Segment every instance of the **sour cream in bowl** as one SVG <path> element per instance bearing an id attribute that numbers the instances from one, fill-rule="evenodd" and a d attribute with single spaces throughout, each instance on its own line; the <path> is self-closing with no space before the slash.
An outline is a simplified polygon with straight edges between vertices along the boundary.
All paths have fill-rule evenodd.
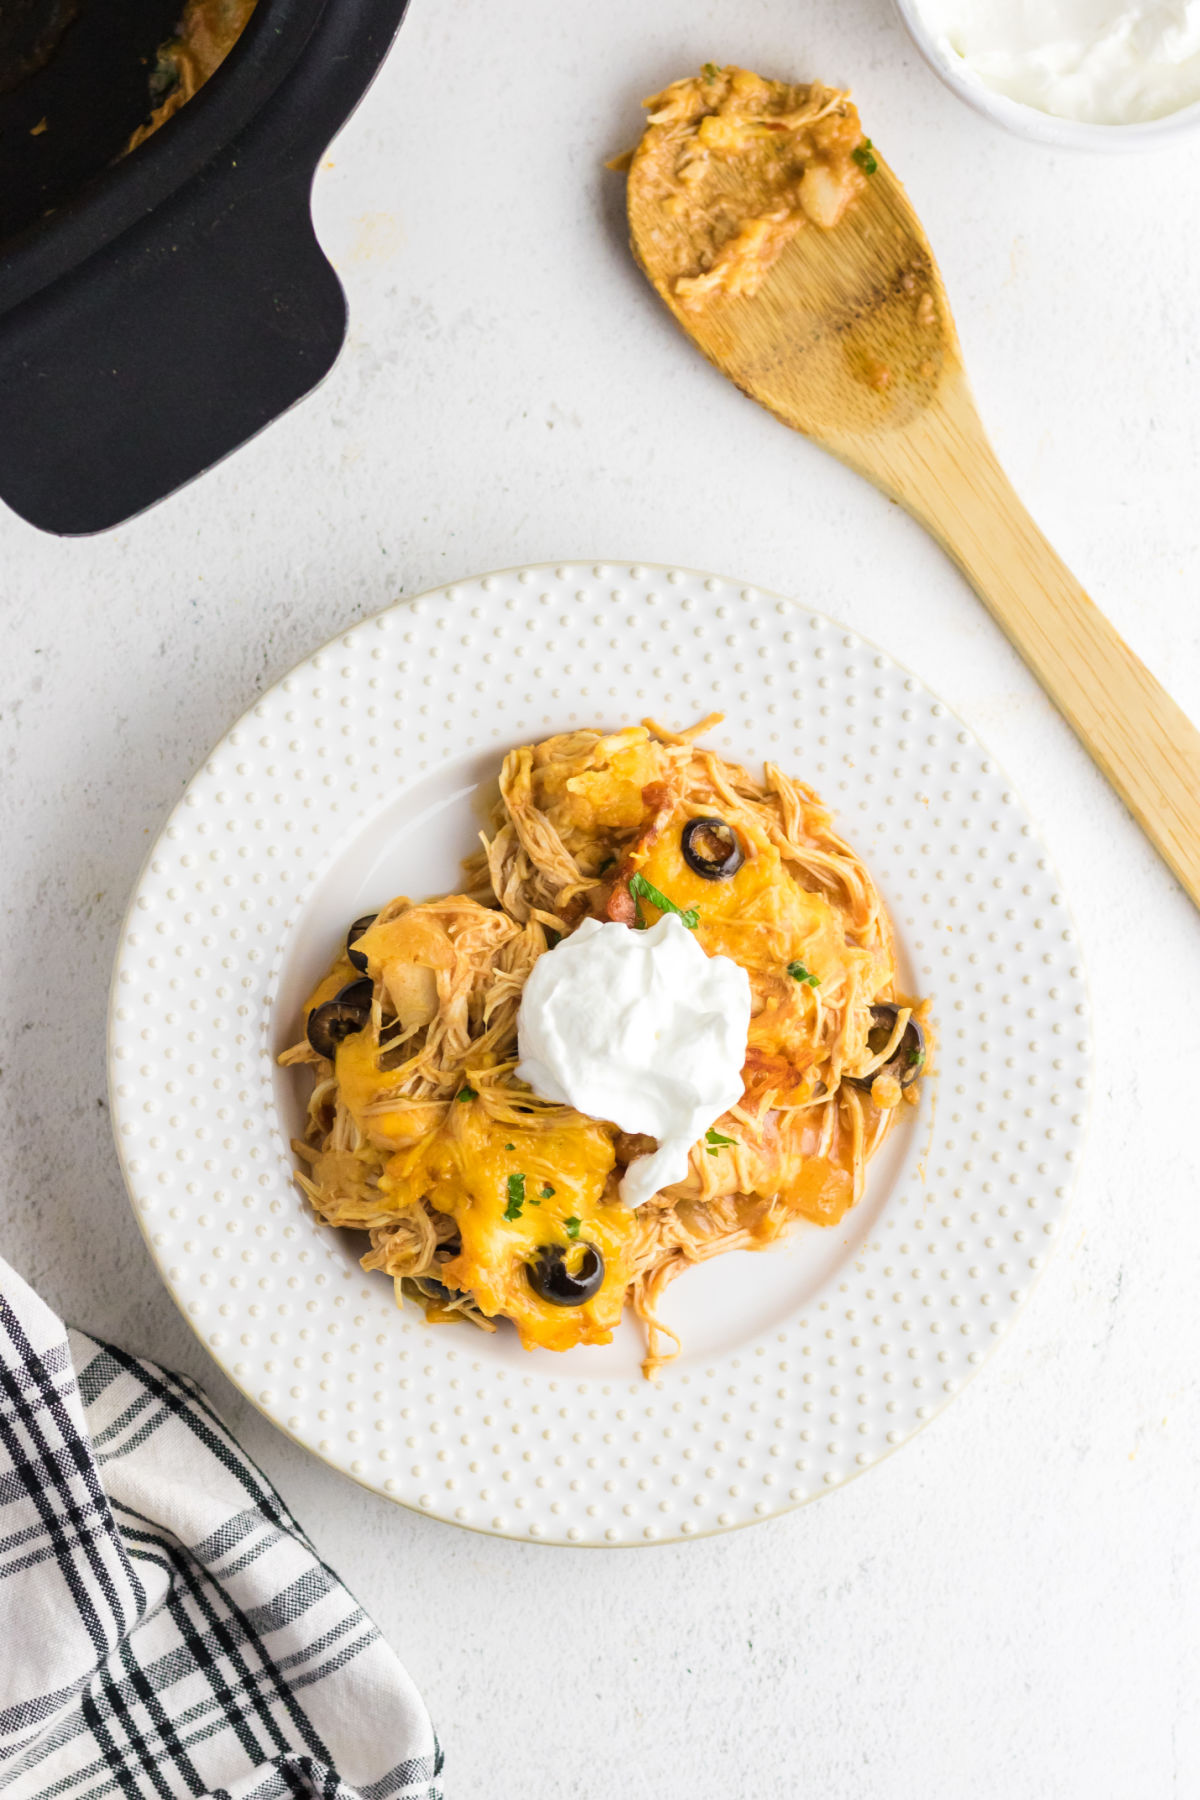
<path id="1" fill-rule="evenodd" d="M 1176 140 L 1183 131 L 1200 131 L 1200 0 L 896 0 L 898 11 L 923 56 L 945 83 L 971 106 L 1020 135 L 1066 147 L 1107 150 L 1152 147 Z"/>

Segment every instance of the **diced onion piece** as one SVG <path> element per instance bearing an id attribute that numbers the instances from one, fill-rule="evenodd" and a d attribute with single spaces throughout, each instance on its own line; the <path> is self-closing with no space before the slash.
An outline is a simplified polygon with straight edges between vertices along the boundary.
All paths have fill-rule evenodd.
<path id="1" fill-rule="evenodd" d="M 384 982 L 395 1013 L 405 1031 L 427 1024 L 434 1018 L 438 1010 L 437 984 L 435 970 L 421 965 L 390 962 L 384 972 Z"/>
<path id="2" fill-rule="evenodd" d="M 804 212 L 812 222 L 825 229 L 830 229 L 838 224 L 853 195 L 853 183 L 824 163 L 812 162 L 806 168 L 798 186 L 798 196 Z"/>

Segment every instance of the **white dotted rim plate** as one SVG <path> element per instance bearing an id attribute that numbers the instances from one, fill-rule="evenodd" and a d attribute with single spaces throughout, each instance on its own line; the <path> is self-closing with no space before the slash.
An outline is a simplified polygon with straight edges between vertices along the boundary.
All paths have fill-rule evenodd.
<path id="1" fill-rule="evenodd" d="M 640 565 L 557 565 L 513 570 L 433 591 L 352 627 L 278 684 L 233 728 L 189 786 L 149 858 L 129 910 L 113 978 L 109 1068 L 116 1139 L 134 1209 L 168 1288 L 227 1375 L 280 1429 L 371 1489 L 452 1522 L 513 1537 L 596 1545 L 668 1541 L 739 1526 L 795 1507 L 870 1468 L 940 1411 L 1013 1322 L 1060 1230 L 1082 1144 L 1089 1065 L 1087 997 L 1070 918 L 1053 871 L 1005 778 L 968 730 L 902 666 L 801 604 L 698 573 Z M 317 1224 L 294 1189 L 288 1140 L 302 1112 L 295 1077 L 276 1070 L 274 1054 L 297 1034 L 300 1000 L 351 917 L 394 892 L 442 892 L 478 828 L 471 798 L 510 747 L 580 723 L 688 722 L 716 708 L 727 715 L 711 741 L 751 765 L 769 757 L 818 788 L 872 868 L 896 923 L 909 980 L 934 999 L 939 1072 L 872 1168 L 866 1197 L 836 1232 L 806 1228 L 782 1250 L 723 1258 L 685 1275 L 670 1295 L 686 1352 L 652 1384 L 640 1379 L 632 1325 L 608 1349 L 525 1356 L 512 1333 L 430 1326 L 355 1260 L 363 1245 Z"/>

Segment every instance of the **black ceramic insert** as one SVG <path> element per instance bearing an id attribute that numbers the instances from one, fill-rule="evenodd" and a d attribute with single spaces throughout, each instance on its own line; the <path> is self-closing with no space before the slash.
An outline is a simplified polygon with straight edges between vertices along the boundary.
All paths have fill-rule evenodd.
<path id="1" fill-rule="evenodd" d="M 237 47 L 201 92 L 131 156 L 111 161 L 144 116 L 154 50 L 169 32 L 151 0 L 16 0 L 16 23 L 28 26 L 23 45 L 0 38 L 0 83 L 9 69 L 10 87 L 0 91 L 0 173 L 11 148 L 4 135 L 21 107 L 49 119 L 36 97 L 71 90 L 76 121 L 40 163 L 20 145 L 7 166 L 28 171 L 21 181 L 7 179 L 0 221 L 0 497 L 31 523 L 62 535 L 101 531 L 141 511 L 228 454 L 315 386 L 334 363 L 346 331 L 345 296 L 312 231 L 309 191 L 320 156 L 383 62 L 407 0 L 260 0 Z M 100 95 L 70 48 L 94 27 L 94 14 L 125 18 L 107 44 L 115 63 Z M 28 14 L 74 9 L 49 48 Z M 28 66 L 19 81 L 10 76 L 20 53 Z M 0 8 L 0 35 L 13 23 L 9 8 Z M 54 133 L 25 133 L 34 149 Z M 177 20 L 180 0 L 165 8 Z"/>
<path id="2" fill-rule="evenodd" d="M 129 0 L 116 6 L 99 0 L 20 0 L 6 32 L 7 4 L 0 0 L 0 245 L 74 197 L 84 183 L 113 162 L 156 103 L 152 90 L 158 46 L 171 36 L 179 16 L 181 0 Z"/>

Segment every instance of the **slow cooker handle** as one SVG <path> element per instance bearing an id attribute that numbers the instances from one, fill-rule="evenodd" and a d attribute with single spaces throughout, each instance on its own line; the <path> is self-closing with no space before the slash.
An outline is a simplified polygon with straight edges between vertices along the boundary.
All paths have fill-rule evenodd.
<path id="1" fill-rule="evenodd" d="M 0 319 L 0 497 L 32 525 L 63 536 L 99 532 L 141 512 L 238 447 L 314 387 L 337 359 L 346 331 L 346 304 L 341 285 L 315 239 L 309 206 L 314 164 L 307 156 L 300 165 L 244 142 L 226 151 L 149 217 L 53 285 Z"/>

